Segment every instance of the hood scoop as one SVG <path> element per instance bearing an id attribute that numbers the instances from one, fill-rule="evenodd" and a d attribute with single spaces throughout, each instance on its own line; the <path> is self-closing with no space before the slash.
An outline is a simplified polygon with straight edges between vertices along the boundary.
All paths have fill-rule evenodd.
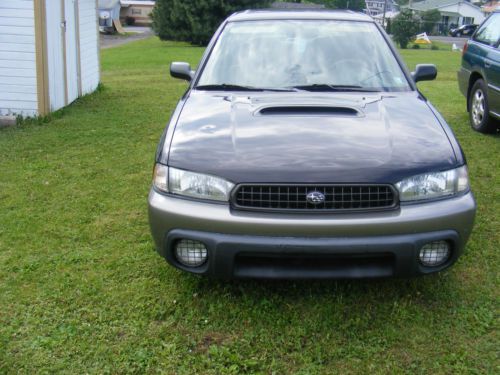
<path id="1" fill-rule="evenodd" d="M 255 113 L 256 115 L 267 116 L 340 116 L 357 117 L 361 115 L 360 111 L 352 107 L 342 106 L 311 105 L 292 105 L 286 106 L 280 105 L 278 106 L 268 106 L 258 109 Z"/>

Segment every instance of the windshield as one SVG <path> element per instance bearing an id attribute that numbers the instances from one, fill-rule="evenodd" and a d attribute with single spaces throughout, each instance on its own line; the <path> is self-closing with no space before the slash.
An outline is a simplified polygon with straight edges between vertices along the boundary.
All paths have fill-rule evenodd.
<path id="1" fill-rule="evenodd" d="M 214 47 L 198 81 L 198 89 L 220 86 L 226 88 L 241 86 L 246 88 L 275 89 L 315 87 L 326 92 L 329 88 L 352 89 L 361 88 L 377 91 L 400 91 L 411 90 L 408 82 L 394 55 L 380 32 L 373 23 L 361 22 L 325 20 L 267 20 L 257 21 L 231 22 L 227 24 Z"/>

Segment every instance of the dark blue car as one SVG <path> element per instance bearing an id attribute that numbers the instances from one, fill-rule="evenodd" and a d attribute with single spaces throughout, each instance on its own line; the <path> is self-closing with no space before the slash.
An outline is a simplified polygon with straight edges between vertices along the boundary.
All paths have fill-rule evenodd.
<path id="1" fill-rule="evenodd" d="M 254 10 L 234 14 L 224 21 L 212 39 L 195 72 L 187 62 L 172 62 L 171 76 L 189 81 L 190 85 L 178 103 L 157 148 L 152 186 L 148 202 L 150 224 L 157 251 L 174 267 L 195 274 L 226 278 L 345 278 L 406 277 L 438 272 L 452 265 L 464 250 L 473 226 L 476 206 L 468 181 L 466 161 L 459 144 L 444 119 L 416 87 L 416 82 L 435 79 L 437 72 L 434 65 L 419 65 L 410 73 L 382 27 L 367 15 L 348 11 L 288 11 Z"/>
<path id="2" fill-rule="evenodd" d="M 487 133 L 494 132 L 498 127 L 500 116 L 500 51 L 499 47 L 500 41 L 500 11 L 496 11 L 488 18 L 481 25 L 464 47 L 462 61 L 462 65 L 458 73 L 458 78 L 459 86 L 461 91 L 467 99 L 467 109 L 469 113 L 470 121 L 472 128 L 483 133 Z"/>

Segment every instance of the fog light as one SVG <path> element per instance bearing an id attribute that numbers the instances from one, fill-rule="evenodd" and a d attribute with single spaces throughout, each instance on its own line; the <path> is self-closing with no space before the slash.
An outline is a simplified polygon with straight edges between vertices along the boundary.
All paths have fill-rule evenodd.
<path id="1" fill-rule="evenodd" d="M 202 242 L 193 240 L 183 239 L 176 243 L 175 248 L 175 254 L 178 261 L 182 264 L 189 267 L 197 267 L 202 265 L 207 259 L 207 250 L 205 246 Z"/>
<path id="2" fill-rule="evenodd" d="M 444 263 L 449 259 L 450 253 L 450 244 L 446 241 L 434 241 L 423 246 L 420 251 L 419 258 L 421 263 L 425 266 L 438 266 Z"/>

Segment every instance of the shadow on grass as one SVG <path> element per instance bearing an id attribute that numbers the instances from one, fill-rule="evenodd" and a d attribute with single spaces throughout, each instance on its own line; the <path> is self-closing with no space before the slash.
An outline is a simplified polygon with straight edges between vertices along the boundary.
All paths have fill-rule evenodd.
<path id="1" fill-rule="evenodd" d="M 459 300 L 460 288 L 457 273 L 452 270 L 446 271 L 436 274 L 404 279 L 389 278 L 377 279 L 343 280 L 256 280 L 252 279 L 222 280 L 188 274 L 177 270 L 173 270 L 180 288 L 183 288 L 186 295 L 195 294 L 207 299 L 216 299 L 230 297 L 236 301 L 241 298 L 250 299 L 256 302 L 264 298 L 276 299 L 285 302 L 292 302 L 297 299 L 326 300 L 330 298 L 356 303 L 360 301 L 366 301 L 371 303 L 397 301 L 402 298 L 441 302 Z"/>

